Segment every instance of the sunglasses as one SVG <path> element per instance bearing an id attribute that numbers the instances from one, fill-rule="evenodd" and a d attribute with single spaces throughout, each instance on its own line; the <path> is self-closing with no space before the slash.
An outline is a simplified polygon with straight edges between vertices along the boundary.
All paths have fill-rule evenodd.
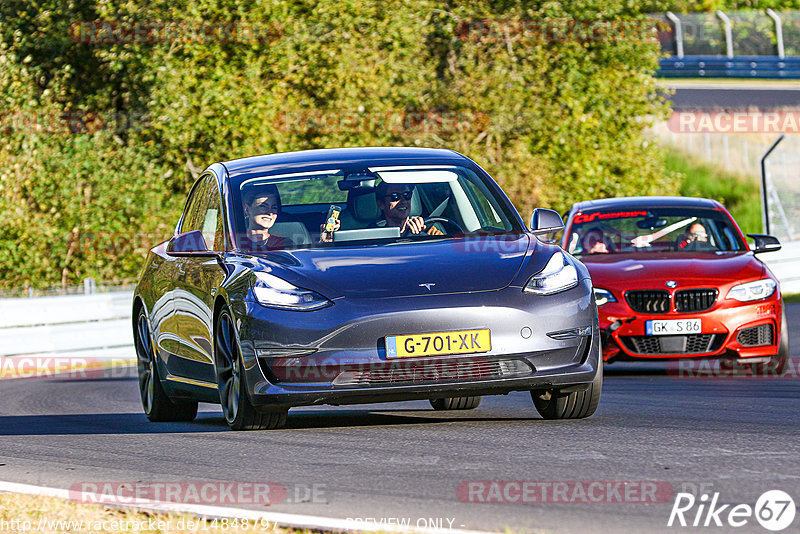
<path id="1" fill-rule="evenodd" d="M 390 201 L 394 202 L 398 201 L 402 198 L 406 200 L 411 200 L 413 195 L 413 191 L 405 191 L 401 193 L 395 192 L 384 196 L 385 198 L 390 199 Z"/>

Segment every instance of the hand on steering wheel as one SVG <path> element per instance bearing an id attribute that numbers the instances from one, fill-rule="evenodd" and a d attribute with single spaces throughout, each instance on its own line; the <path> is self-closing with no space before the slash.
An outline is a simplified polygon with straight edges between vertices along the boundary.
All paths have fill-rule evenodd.
<path id="1" fill-rule="evenodd" d="M 463 234 L 464 232 L 463 228 L 459 224 L 452 220 L 444 217 L 435 216 L 424 220 L 425 227 L 433 228 L 430 223 L 439 223 L 448 226 L 448 225 L 453 229 L 455 229 L 455 232 L 450 232 L 446 227 L 445 229 L 447 234 Z M 431 234 L 429 230 L 429 235 L 439 235 L 437 234 Z"/>

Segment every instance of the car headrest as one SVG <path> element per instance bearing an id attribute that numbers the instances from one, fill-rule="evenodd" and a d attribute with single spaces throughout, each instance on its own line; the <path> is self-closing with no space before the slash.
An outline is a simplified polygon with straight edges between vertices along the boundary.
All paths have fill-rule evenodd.
<path id="1" fill-rule="evenodd" d="M 301 222 L 291 221 L 286 221 L 282 222 L 275 222 L 269 232 L 289 240 L 296 246 L 307 245 L 311 243 L 311 236 L 307 228 Z"/>

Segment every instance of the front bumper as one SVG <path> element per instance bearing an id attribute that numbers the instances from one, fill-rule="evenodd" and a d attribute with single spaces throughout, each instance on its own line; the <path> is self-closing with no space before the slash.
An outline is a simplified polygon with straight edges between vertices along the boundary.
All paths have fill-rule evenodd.
<path id="1" fill-rule="evenodd" d="M 660 314 L 645 314 L 635 312 L 623 302 L 608 303 L 600 307 L 599 315 L 604 361 L 692 358 L 717 358 L 721 357 L 750 358 L 777 355 L 781 335 L 780 328 L 783 308 L 780 296 L 777 292 L 772 296 L 763 300 L 745 303 L 725 300 L 719 301 L 708 311 L 692 313 L 679 313 L 674 311 Z M 702 326 L 701 334 L 688 334 L 683 351 L 660 350 L 661 346 L 655 339 L 679 336 L 646 336 L 646 321 L 659 320 L 700 319 Z M 664 343 L 667 349 L 675 345 Z"/>
<path id="2" fill-rule="evenodd" d="M 589 280 L 583 280 L 576 288 L 556 295 L 538 296 L 525 293 L 518 286 L 484 293 L 437 295 L 379 299 L 339 299 L 330 307 L 310 312 L 297 312 L 268 309 L 255 302 L 245 301 L 235 310 L 249 394 L 254 405 L 263 408 L 324 404 L 350 404 L 507 393 L 512 391 L 557 388 L 581 388 L 592 381 L 597 371 L 600 354 L 599 325 Z M 491 330 L 491 350 L 484 353 L 387 359 L 384 337 L 395 335 L 485 329 Z M 591 335 L 556 339 L 546 334 L 591 326 Z"/>

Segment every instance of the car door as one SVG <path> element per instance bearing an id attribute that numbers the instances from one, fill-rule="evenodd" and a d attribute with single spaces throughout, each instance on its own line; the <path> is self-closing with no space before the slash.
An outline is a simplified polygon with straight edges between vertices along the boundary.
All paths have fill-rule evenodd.
<path id="1" fill-rule="evenodd" d="M 216 257 L 183 257 L 177 262 L 174 281 L 175 291 L 174 303 L 177 334 L 177 357 L 169 369 L 172 374 L 208 382 L 215 382 L 213 363 L 213 311 L 217 287 L 224 277 L 224 272 Z M 218 182 L 212 172 L 203 176 L 193 191 L 185 223 L 181 227 L 181 233 L 197 230 L 202 232 L 207 250 L 224 251 L 225 233 L 222 210 L 222 202 Z"/>

